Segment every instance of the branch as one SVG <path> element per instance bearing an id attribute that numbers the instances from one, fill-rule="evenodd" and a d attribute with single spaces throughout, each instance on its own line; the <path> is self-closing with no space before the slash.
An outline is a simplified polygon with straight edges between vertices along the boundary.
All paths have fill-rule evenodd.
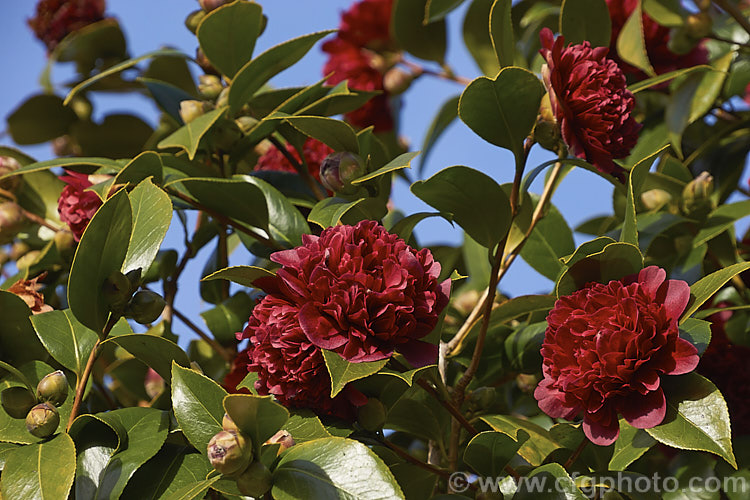
<path id="1" fill-rule="evenodd" d="M 423 469 L 439 476 L 447 480 L 450 476 L 448 471 L 436 467 L 427 463 L 423 462 L 397 446 L 385 439 L 381 438 L 377 440 L 379 442 L 391 450 L 397 455 L 412 464 Z M 476 490 L 476 487 L 472 488 Z"/>
<path id="2" fill-rule="evenodd" d="M 750 20 L 744 16 L 743 12 L 735 5 L 730 2 L 726 0 L 713 0 L 714 4 L 731 15 L 744 30 L 750 35 Z"/>

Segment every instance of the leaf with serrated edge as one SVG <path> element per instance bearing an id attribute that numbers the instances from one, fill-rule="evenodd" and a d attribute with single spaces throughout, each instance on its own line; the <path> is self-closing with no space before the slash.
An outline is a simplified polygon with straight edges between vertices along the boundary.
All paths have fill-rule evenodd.
<path id="1" fill-rule="evenodd" d="M 359 363 L 352 363 L 344 359 L 338 354 L 334 352 L 326 350 L 322 350 L 326 366 L 331 377 L 331 397 L 335 397 L 345 387 L 347 383 L 363 378 L 378 372 L 382 368 L 384 367 L 388 360 L 386 359 L 378 361 Z"/>

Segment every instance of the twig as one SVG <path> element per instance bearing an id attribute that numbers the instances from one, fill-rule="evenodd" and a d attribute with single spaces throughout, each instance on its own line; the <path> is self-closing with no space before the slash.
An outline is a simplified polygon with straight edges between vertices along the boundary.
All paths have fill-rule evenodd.
<path id="1" fill-rule="evenodd" d="M 308 168 L 303 163 L 299 161 L 281 144 L 279 140 L 271 135 L 268 139 L 290 163 L 313 192 L 315 196 L 319 201 L 327 197 L 310 173 Z M 299 157 L 303 157 L 301 153 Z"/>
<path id="2" fill-rule="evenodd" d="M 62 230 L 62 228 L 57 227 L 51 224 L 43 218 L 33 213 L 28 211 L 19 205 L 19 208 L 22 214 L 28 219 L 35 223 L 45 227 L 55 232 L 58 232 Z"/>
<path id="3" fill-rule="evenodd" d="M 723 10 L 730 14 L 745 31 L 750 35 L 750 20 L 747 19 L 742 12 L 737 6 L 726 0 L 713 0 L 713 3 Z"/>
<path id="4" fill-rule="evenodd" d="M 187 317 L 178 310 L 173 309 L 173 314 L 202 339 L 208 343 L 223 359 L 230 363 L 234 360 L 234 356 L 216 341 L 204 332 Z"/>
<path id="5" fill-rule="evenodd" d="M 712 34 L 705 37 L 706 38 L 725 43 L 739 46 L 750 50 L 750 44 L 745 43 L 736 41 L 723 37 L 718 35 Z"/>
<path id="6" fill-rule="evenodd" d="M 228 267 L 228 253 L 227 230 L 226 226 L 221 225 L 219 229 L 217 251 L 217 263 L 218 269 L 223 269 Z M 222 300 L 226 300 L 229 298 L 230 284 L 229 280 L 221 280 L 221 294 Z"/>
<path id="7" fill-rule="evenodd" d="M 443 69 L 443 71 L 437 71 L 427 68 L 415 63 L 402 58 L 397 62 L 402 64 L 411 70 L 416 75 L 420 75 L 424 74 L 455 82 L 464 85 L 470 84 L 472 80 L 468 78 L 456 75 L 449 69 Z"/>
<path id="8" fill-rule="evenodd" d="M 427 463 L 423 462 L 397 446 L 385 439 L 382 438 L 377 440 L 395 453 L 400 457 L 412 464 L 425 470 L 435 474 L 447 480 L 450 476 L 448 471 L 436 467 Z M 476 489 L 475 485 L 472 489 Z"/>
<path id="9" fill-rule="evenodd" d="M 576 449 L 570 456 L 566 461 L 563 466 L 567 470 L 572 466 L 579 457 L 588 443 L 589 442 L 588 438 L 584 437 L 582 441 Z"/>

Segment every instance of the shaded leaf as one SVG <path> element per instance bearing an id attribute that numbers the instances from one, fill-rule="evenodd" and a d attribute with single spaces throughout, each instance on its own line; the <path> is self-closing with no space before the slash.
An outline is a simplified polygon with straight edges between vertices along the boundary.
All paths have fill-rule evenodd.
<path id="1" fill-rule="evenodd" d="M 426 24 L 424 22 L 427 0 L 395 0 L 392 10 L 391 27 L 392 33 L 401 48 L 418 58 L 440 63 L 444 62 L 446 49 L 446 23 L 442 19 Z"/>
<path id="2" fill-rule="evenodd" d="M 585 41 L 589 41 L 592 47 L 609 47 L 611 36 L 611 23 L 609 9 L 606 0 L 563 0 L 560 16 L 560 32 L 565 38 L 565 42 L 571 44 L 579 44 Z"/>
<path id="3" fill-rule="evenodd" d="M 261 32 L 263 24 L 262 7 L 254 2 L 234 2 L 211 11 L 201 22 L 196 33 L 201 48 L 208 59 L 221 73 L 231 78 L 247 63 L 251 60 L 256 41 Z"/>

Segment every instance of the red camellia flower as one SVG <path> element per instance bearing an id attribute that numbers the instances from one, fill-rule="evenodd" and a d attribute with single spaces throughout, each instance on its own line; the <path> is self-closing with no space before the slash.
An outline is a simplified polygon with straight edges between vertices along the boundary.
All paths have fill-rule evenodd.
<path id="1" fill-rule="evenodd" d="M 273 395 L 281 403 L 292 408 L 309 408 L 321 415 L 330 415 L 352 421 L 356 416 L 356 408 L 366 403 L 367 398 L 349 384 L 334 398 L 330 397 L 331 381 L 320 349 L 308 340 L 299 323 L 299 307 L 275 294 L 269 294 L 256 305 L 245 330 L 237 335 L 239 339 L 247 338 L 250 342 L 246 352 L 247 370 L 259 373 L 254 385 L 260 395 Z"/>
<path id="2" fill-rule="evenodd" d="M 705 48 L 699 44 L 686 54 L 676 54 L 669 49 L 668 44 L 670 37 L 670 29 L 657 23 L 644 12 L 642 16 L 642 20 L 644 39 L 647 54 L 652 66 L 657 74 L 661 74 L 688 67 L 708 63 L 708 54 Z M 610 51 L 611 57 L 615 60 L 625 74 L 630 75 L 639 80 L 649 78 L 643 71 L 620 60 L 617 55 L 616 46 L 617 39 L 624 25 L 637 6 L 639 0 L 607 0 L 612 24 Z"/>
<path id="3" fill-rule="evenodd" d="M 632 276 L 606 284 L 592 283 L 570 295 L 560 297 L 547 317 L 548 324 L 542 349 L 544 378 L 534 392 L 540 408 L 552 418 L 571 419 L 583 412 L 583 429 L 587 437 L 596 445 L 610 445 L 619 435 L 618 413 L 622 415 L 634 428 L 650 428 L 662 423 L 666 412 L 666 400 L 660 384 L 660 376 L 685 374 L 696 368 L 699 358 L 696 348 L 678 335 L 678 321 L 689 300 L 690 290 L 686 282 L 666 279 L 666 272 L 654 265 Z"/>
<path id="4" fill-rule="evenodd" d="M 319 172 L 321 163 L 334 150 L 325 144 L 313 138 L 308 138 L 303 145 L 303 154 L 307 164 L 309 172 L 316 180 L 320 181 L 320 177 Z M 266 153 L 259 158 L 255 168 L 256 171 L 279 171 L 296 173 L 297 171 L 285 156 L 275 147 L 271 147 Z M 300 156 L 296 149 L 291 144 L 287 144 L 286 149 L 297 161 L 301 161 Z"/>
<path id="5" fill-rule="evenodd" d="M 349 10 L 342 14 L 338 33 L 338 37 L 356 46 L 369 48 L 373 50 L 382 50 L 388 48 L 392 45 L 390 30 L 390 22 L 393 0 L 363 0 L 352 5 Z"/>
<path id="6" fill-rule="evenodd" d="M 237 354 L 231 365 L 230 370 L 225 376 L 222 382 L 222 386 L 228 393 L 250 393 L 246 388 L 237 388 L 238 384 L 244 380 L 248 373 L 247 365 L 249 360 L 248 355 L 249 349 L 244 349 Z"/>
<path id="7" fill-rule="evenodd" d="M 549 95 L 553 113 L 561 128 L 562 136 L 572 154 L 591 163 L 603 172 L 611 174 L 620 179 L 624 179 L 624 170 L 614 163 L 613 159 L 626 157 L 636 144 L 641 126 L 630 116 L 636 101 L 631 92 L 627 90 L 625 77 L 615 62 L 607 58 L 608 48 L 592 48 L 588 42 L 565 47 L 563 36 L 555 40 L 552 31 L 545 27 L 540 34 L 542 45 L 540 52 L 546 61 L 542 73 Z"/>
<path id="8" fill-rule="evenodd" d="M 37 38 L 46 45 L 49 52 L 68 34 L 104 18 L 105 0 L 40 0 L 36 7 L 36 16 L 28 21 Z"/>
<path id="9" fill-rule="evenodd" d="M 75 240 L 79 241 L 85 229 L 89 222 L 103 202 L 96 193 L 84 190 L 93 185 L 86 174 L 79 173 L 72 171 L 67 171 L 67 173 L 59 178 L 67 184 L 64 188 L 58 200 L 58 211 L 61 220 L 67 224 L 73 233 Z"/>

